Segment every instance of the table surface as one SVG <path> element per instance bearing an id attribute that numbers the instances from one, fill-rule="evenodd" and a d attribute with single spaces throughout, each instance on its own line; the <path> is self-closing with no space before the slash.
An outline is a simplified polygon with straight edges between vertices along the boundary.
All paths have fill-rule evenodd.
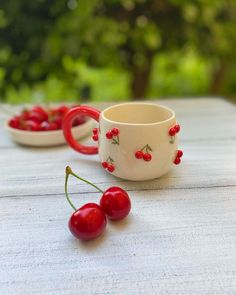
<path id="1" fill-rule="evenodd" d="M 6 115 L 5 111 L 0 112 L 0 263 L 0 295 L 57 294 L 190 294 L 236 294 L 236 107 L 220 99 L 201 98 L 203 99 L 170 100 L 158 101 L 176 110 L 178 120 L 182 127 L 179 147 L 185 152 L 182 164 L 174 167 L 170 173 L 159 179 L 143 182 L 132 182 L 114 178 L 101 169 L 97 156 L 87 156 L 78 154 L 66 146 L 51 148 L 29 148 L 18 146 L 11 142 L 3 128 L 3 122 Z M 66 201 L 64 194 L 64 168 L 68 164 L 83 177 L 93 181 L 103 189 L 115 185 L 119 185 L 128 191 L 132 201 L 132 212 L 127 219 L 116 223 L 109 223 L 106 233 L 96 240 L 85 243 L 75 240 L 68 230 L 67 221 L 72 212 Z M 71 179 L 69 189 L 74 201 L 78 206 L 90 201 L 98 202 L 100 195 L 87 185 Z"/>

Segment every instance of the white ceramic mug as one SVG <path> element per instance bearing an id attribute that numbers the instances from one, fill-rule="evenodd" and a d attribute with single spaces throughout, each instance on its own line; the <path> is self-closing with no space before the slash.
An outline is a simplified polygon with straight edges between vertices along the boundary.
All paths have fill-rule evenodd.
<path id="1" fill-rule="evenodd" d="M 63 122 L 63 130 L 65 138 L 71 147 L 77 151 L 84 154 L 94 154 L 98 153 L 103 167 L 109 172 L 118 177 L 129 180 L 147 180 L 157 178 L 165 174 L 169 171 L 173 164 L 179 164 L 183 153 L 177 149 L 177 134 L 181 128 L 176 123 L 175 112 L 168 108 L 157 104 L 136 102 L 134 103 L 125 103 L 112 106 L 101 112 L 88 106 L 81 106 L 71 109 L 66 115 Z M 73 137 L 71 129 L 73 119 L 79 115 L 85 115 L 90 117 L 99 122 L 99 128 L 94 129 L 93 139 L 98 142 L 98 146 L 84 146 L 77 142 Z"/>

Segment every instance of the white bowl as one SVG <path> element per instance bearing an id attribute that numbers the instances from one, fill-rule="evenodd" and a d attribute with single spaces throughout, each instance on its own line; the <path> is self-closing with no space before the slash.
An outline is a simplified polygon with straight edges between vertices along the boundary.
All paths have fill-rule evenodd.
<path id="1" fill-rule="evenodd" d="M 10 127 L 8 124 L 9 120 L 5 124 L 6 129 L 9 133 L 12 140 L 18 143 L 23 145 L 39 147 L 50 146 L 54 146 L 64 144 L 66 143 L 62 130 L 48 131 L 30 131 L 20 130 Z M 94 125 L 94 124 L 93 120 L 89 119 L 84 123 L 82 124 L 72 128 L 72 132 L 75 139 L 80 139 L 84 137 L 90 132 Z"/>

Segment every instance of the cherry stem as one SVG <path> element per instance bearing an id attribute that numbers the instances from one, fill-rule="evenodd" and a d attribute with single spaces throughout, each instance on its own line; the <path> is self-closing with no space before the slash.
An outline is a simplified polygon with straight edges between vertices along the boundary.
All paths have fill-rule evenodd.
<path id="1" fill-rule="evenodd" d="M 73 203 L 71 201 L 68 194 L 68 183 L 69 175 L 71 174 L 67 173 L 67 168 L 66 170 L 65 185 L 65 192 L 67 200 L 70 205 L 75 211 L 77 210 Z"/>
<path id="2" fill-rule="evenodd" d="M 117 139 L 113 138 L 112 139 L 112 143 L 114 144 L 118 144 L 119 146 L 119 137 L 117 135 Z"/>
<path id="3" fill-rule="evenodd" d="M 97 190 L 102 193 L 104 193 L 101 189 L 94 184 L 89 181 L 86 180 L 82 178 L 73 172 L 71 168 L 68 165 L 66 168 L 65 188 L 65 192 L 67 200 L 70 205 L 76 212 L 77 209 L 76 208 L 71 201 L 69 197 L 67 187 L 68 187 L 68 183 L 69 175 L 71 175 L 80 180 L 92 186 Z"/>

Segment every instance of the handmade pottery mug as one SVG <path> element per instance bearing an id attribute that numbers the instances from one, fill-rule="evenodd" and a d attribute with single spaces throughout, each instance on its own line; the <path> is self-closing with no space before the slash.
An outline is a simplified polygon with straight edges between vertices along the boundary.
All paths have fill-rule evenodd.
<path id="1" fill-rule="evenodd" d="M 163 175 L 169 171 L 173 164 L 179 164 L 181 160 L 182 151 L 177 150 L 177 134 L 181 127 L 177 124 L 174 111 L 166 107 L 157 104 L 136 102 L 134 103 L 125 103 L 112 106 L 101 112 L 89 106 L 81 106 L 71 109 L 66 115 L 63 121 L 63 129 L 64 135 L 69 145 L 78 152 L 85 154 L 99 154 L 103 168 L 114 175 L 121 178 L 129 180 L 147 180 L 157 178 Z M 99 128 L 93 129 L 93 139 L 98 142 L 98 146 L 84 146 L 77 142 L 73 137 L 71 129 L 73 119 L 79 115 L 84 115 L 93 118 L 99 123 Z"/>

